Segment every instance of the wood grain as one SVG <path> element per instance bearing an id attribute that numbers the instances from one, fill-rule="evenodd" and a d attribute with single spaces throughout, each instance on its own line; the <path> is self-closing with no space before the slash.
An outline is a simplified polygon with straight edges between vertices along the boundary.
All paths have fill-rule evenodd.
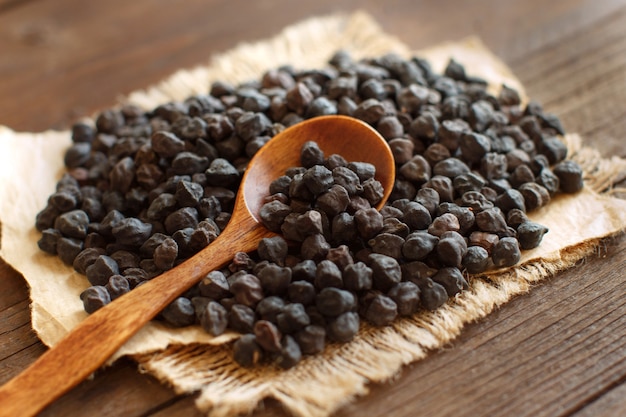
<path id="1" fill-rule="evenodd" d="M 83 382 L 68 395 L 62 397 L 50 407 L 41 412 L 40 417 L 56 417 L 94 415 L 101 417 L 117 417 L 121 416 L 136 417 L 150 415 L 161 407 L 161 404 L 169 404 L 178 399 L 172 391 L 148 375 L 140 374 L 133 369 L 133 364 L 127 360 L 123 360 L 102 372 L 98 372 L 94 379 Z"/>
<path id="2" fill-rule="evenodd" d="M 617 12 L 603 18 L 595 25 L 580 31 L 557 45 L 552 45 L 530 54 L 526 60 L 520 62 L 516 71 L 524 85 L 529 86 L 529 93 L 552 112 L 559 114 L 567 130 L 578 132 L 605 155 L 615 155 L 626 156 L 623 135 L 626 130 L 626 107 L 614 104 L 626 102 L 626 41 L 623 33 L 626 22 L 626 7 Z"/>
<path id="3" fill-rule="evenodd" d="M 573 415 L 576 417 L 611 417 L 623 415 L 626 411 L 626 407 L 624 399 L 626 396 L 626 385 L 622 379 L 622 382 L 613 389 L 589 404 L 589 405 Z"/>
<path id="4" fill-rule="evenodd" d="M 469 3 L 450 0 L 434 2 L 403 0 L 391 1 L 321 0 L 294 5 L 286 0 L 250 2 L 243 0 L 188 0 L 171 7 L 170 2 L 141 0 L 84 3 L 78 0 L 0 0 L 0 123 L 21 130 L 65 129 L 75 118 L 92 113 L 115 102 L 118 96 L 154 83 L 178 69 L 205 63 L 209 56 L 235 46 L 238 42 L 272 36 L 281 28 L 306 17 L 362 8 L 375 16 L 383 28 L 415 49 L 477 33 L 519 76 L 530 94 L 563 119 L 566 129 L 583 133 L 586 143 L 599 149 L 604 156 L 625 155 L 626 118 L 623 105 L 626 101 L 626 5 L 623 0 L 557 0 L 552 2 L 500 0 L 481 0 Z M 514 299 L 480 322 L 470 325 L 450 346 L 405 369 L 394 382 L 373 386 L 370 394 L 337 412 L 337 416 L 479 415 L 626 416 L 626 335 L 624 297 L 625 238 L 608 241 L 595 257 L 535 287 L 529 294 Z M 60 399 L 42 414 L 47 416 L 118 415 L 155 416 L 197 416 L 192 397 L 180 397 L 148 377 L 135 372 L 133 363 L 126 361 L 100 372 Z M 10 378 L 46 351 L 24 321 L 28 318 L 27 287 L 19 274 L 0 262 L 0 384 Z M 286 414 L 270 399 L 255 415 L 262 416 Z"/>

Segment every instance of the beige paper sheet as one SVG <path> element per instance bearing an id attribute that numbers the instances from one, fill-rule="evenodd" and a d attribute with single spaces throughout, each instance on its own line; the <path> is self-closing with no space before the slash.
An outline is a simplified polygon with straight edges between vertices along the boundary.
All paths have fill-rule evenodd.
<path id="1" fill-rule="evenodd" d="M 626 161 L 616 158 L 604 161 L 594 150 L 582 147 L 579 136 L 571 135 L 565 138 L 573 158 L 584 164 L 587 175 L 587 188 L 577 195 L 559 197 L 548 206 L 532 214 L 531 218 L 551 228 L 541 246 L 524 254 L 521 267 L 490 274 L 489 279 L 472 279 L 472 289 L 459 296 L 437 312 L 420 314 L 383 329 L 364 328 L 354 342 L 341 346 L 330 346 L 323 355 L 307 359 L 287 372 L 270 369 L 241 370 L 230 358 L 228 345 L 222 346 L 231 336 L 212 338 L 197 327 L 173 330 L 152 322 L 128 342 L 115 356 L 133 355 L 145 370 L 170 384 L 179 392 L 201 391 L 197 405 L 217 416 L 250 411 L 264 396 L 277 398 L 296 415 L 325 416 L 353 397 L 366 392 L 368 382 L 389 379 L 405 364 L 422 358 L 429 349 L 437 348 L 458 335 L 464 324 L 482 317 L 515 295 L 528 290 L 532 283 L 572 265 L 591 250 L 598 239 L 618 232 L 626 227 L 626 201 L 599 194 L 610 181 L 626 172 Z M 57 259 L 38 250 L 39 233 L 33 227 L 35 215 L 45 204 L 63 170 L 63 154 L 70 142 L 68 132 L 18 133 L 0 125 L 0 219 L 2 226 L 0 255 L 25 277 L 31 289 L 33 327 L 44 343 L 52 346 L 85 317 L 78 295 L 88 284 L 87 280 Z M 257 78 L 267 69 L 288 63 L 300 68 L 322 67 L 337 48 L 346 49 L 356 58 L 394 52 L 407 56 L 412 53 L 405 45 L 382 31 L 371 17 L 361 12 L 352 15 L 312 19 L 286 29 L 274 38 L 252 44 L 246 44 L 212 59 L 207 66 L 177 73 L 157 86 L 134 93 L 124 99 L 149 109 L 171 100 L 179 100 L 198 92 L 205 92 L 214 80 L 227 80 L 235 83 Z M 436 70 L 441 71 L 451 56 L 465 64 L 471 74 L 485 77 L 495 89 L 504 82 L 522 91 L 522 86 L 509 70 L 475 38 L 442 45 L 416 53 L 430 60 Z"/>

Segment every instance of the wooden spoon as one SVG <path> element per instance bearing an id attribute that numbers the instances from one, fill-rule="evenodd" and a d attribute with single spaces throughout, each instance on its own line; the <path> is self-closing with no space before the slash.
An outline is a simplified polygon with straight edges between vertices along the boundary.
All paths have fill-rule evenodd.
<path id="1" fill-rule="evenodd" d="M 238 251 L 249 252 L 257 249 L 260 239 L 276 235 L 260 225 L 258 213 L 271 181 L 283 174 L 288 167 L 300 165 L 300 149 L 306 141 L 312 140 L 317 142 L 326 155 L 339 154 L 348 160 L 369 162 L 376 166 L 376 177 L 383 185 L 385 193 L 377 208 L 381 208 L 392 190 L 395 174 L 395 165 L 389 146 L 375 130 L 359 120 L 342 116 L 324 116 L 302 122 L 279 133 L 259 151 L 251 161 L 244 175 L 229 224 L 214 242 L 185 262 L 140 286 L 87 317 L 56 345 L 47 351 L 28 368 L 0 388 L 0 415 L 9 417 L 34 415 L 94 372 L 130 338 L 172 301 L 202 279 L 206 274 L 227 264 Z"/>

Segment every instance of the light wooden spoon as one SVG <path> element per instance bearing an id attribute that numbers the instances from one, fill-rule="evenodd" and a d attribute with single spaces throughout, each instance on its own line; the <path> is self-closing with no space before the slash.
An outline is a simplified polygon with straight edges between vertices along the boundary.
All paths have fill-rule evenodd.
<path id="1" fill-rule="evenodd" d="M 262 148 L 251 161 L 243 177 L 230 222 L 216 240 L 189 260 L 153 279 L 87 317 L 56 345 L 47 351 L 28 368 L 0 388 L 0 415 L 9 417 L 34 415 L 93 373 L 130 338 L 172 301 L 202 279 L 206 274 L 227 264 L 238 251 L 249 252 L 256 249 L 261 238 L 275 236 L 259 223 L 258 213 L 271 181 L 284 174 L 287 168 L 300 165 L 300 149 L 306 141 L 312 140 L 317 142 L 326 155 L 339 154 L 349 161 L 362 161 L 372 163 L 376 168 L 376 178 L 382 183 L 385 193 L 377 208 L 381 208 L 392 190 L 395 174 L 394 160 L 389 147 L 383 138 L 372 128 L 359 120 L 342 116 L 323 116 L 299 123 L 278 134 Z"/>

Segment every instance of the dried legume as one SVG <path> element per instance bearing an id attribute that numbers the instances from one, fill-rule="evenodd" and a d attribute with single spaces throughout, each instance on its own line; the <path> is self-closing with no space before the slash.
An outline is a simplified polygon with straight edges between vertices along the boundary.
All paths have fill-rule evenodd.
<path id="1" fill-rule="evenodd" d="M 545 112 L 537 102 L 523 104 L 517 91 L 505 85 L 496 96 L 490 94 L 484 81 L 468 74 L 461 63 L 451 60 L 442 74 L 437 74 L 420 57 L 407 60 L 393 54 L 354 62 L 347 53 L 338 52 L 324 70 L 300 71 L 286 67 L 268 71 L 259 81 L 237 86 L 217 81 L 208 92 L 146 112 L 132 105 L 103 111 L 93 122 L 77 122 L 72 128 L 73 143 L 64 157 L 68 171 L 35 219 L 35 227 L 43 233 L 38 246 L 87 276 L 93 286 L 81 294 L 86 312 L 94 311 L 138 285 L 184 261 L 212 242 L 228 223 L 243 170 L 252 155 L 280 130 L 304 119 L 324 114 L 345 114 L 373 125 L 388 141 L 398 169 L 390 200 L 380 212 L 372 208 L 383 195 L 372 164 L 346 160 L 340 155 L 325 155 L 315 142 L 308 142 L 301 151 L 301 167 L 293 167 L 273 182 L 259 216 L 267 228 L 283 236 L 263 240 L 254 255 L 238 254 L 226 268 L 209 273 L 194 289 L 167 307 L 160 317 L 175 327 L 196 323 L 215 336 L 229 329 L 243 334 L 233 346 L 235 361 L 247 367 L 266 360 L 288 369 L 304 355 L 320 352 L 328 341 L 349 341 L 356 335 L 361 318 L 379 326 L 424 309 L 434 310 L 468 286 L 468 275 L 518 263 L 523 250 L 538 246 L 548 229 L 529 220 L 526 213 L 546 205 L 555 194 L 583 189 L 583 169 L 567 158 L 567 148 L 557 137 L 565 132 L 557 117 Z"/>

